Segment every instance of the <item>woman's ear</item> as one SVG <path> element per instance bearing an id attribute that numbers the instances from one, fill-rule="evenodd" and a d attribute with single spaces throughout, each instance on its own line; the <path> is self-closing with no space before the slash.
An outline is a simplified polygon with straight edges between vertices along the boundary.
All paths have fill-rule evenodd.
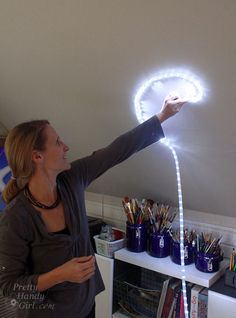
<path id="1" fill-rule="evenodd" d="M 43 158 L 43 156 L 39 151 L 35 150 L 32 152 L 32 161 L 36 164 L 41 162 Z"/>

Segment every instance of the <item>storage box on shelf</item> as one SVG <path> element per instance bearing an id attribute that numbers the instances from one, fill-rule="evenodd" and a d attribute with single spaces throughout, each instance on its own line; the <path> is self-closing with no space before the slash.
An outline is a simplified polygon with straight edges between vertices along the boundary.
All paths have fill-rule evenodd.
<path id="1" fill-rule="evenodd" d="M 125 232 L 119 229 L 113 228 L 112 228 L 117 234 L 120 239 L 119 239 L 112 241 L 108 241 L 99 238 L 99 235 L 95 235 L 94 237 L 96 248 L 97 253 L 104 256 L 111 258 L 115 257 L 114 256 L 114 252 L 124 247 L 125 245 Z"/>
<path id="2" fill-rule="evenodd" d="M 161 303 L 164 304 L 165 295 L 169 281 L 170 281 L 171 277 L 137 266 L 121 262 L 116 260 L 115 262 L 114 281 L 114 303 L 115 309 L 122 308 L 123 315 L 145 317 L 156 318 Z"/>
<path id="3" fill-rule="evenodd" d="M 150 287 L 150 282 L 153 282 L 154 278 L 153 275 L 148 275 L 147 272 L 145 276 L 145 269 L 142 269 L 139 274 L 135 271 L 131 270 L 124 273 L 114 279 L 114 292 L 117 298 L 119 303 L 122 308 L 126 308 L 126 310 L 131 312 L 134 310 L 140 314 L 146 315 L 149 317 L 155 317 L 159 299 L 160 297 L 160 289 L 158 289 L 158 286 L 154 286 Z"/>

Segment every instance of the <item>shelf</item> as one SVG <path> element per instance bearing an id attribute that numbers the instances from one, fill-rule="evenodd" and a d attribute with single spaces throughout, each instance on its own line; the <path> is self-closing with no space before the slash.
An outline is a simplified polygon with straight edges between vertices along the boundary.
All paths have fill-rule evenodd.
<path id="1" fill-rule="evenodd" d="M 147 252 L 135 253 L 129 251 L 125 248 L 118 250 L 115 254 L 114 258 L 121 261 L 135 265 L 174 277 L 181 279 L 181 266 L 173 263 L 170 257 L 162 258 L 157 258 L 150 256 Z M 188 265 L 185 266 L 185 271 L 186 281 L 187 281 L 206 287 L 210 287 L 214 283 L 224 274 L 225 270 L 228 266 L 229 260 L 225 259 L 220 263 L 220 268 L 218 272 L 214 273 L 204 273 L 197 270 L 194 264 Z"/>

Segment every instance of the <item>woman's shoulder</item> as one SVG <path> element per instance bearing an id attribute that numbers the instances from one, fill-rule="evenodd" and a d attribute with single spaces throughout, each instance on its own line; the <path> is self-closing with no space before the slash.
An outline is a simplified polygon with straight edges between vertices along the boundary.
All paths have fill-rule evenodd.
<path id="1" fill-rule="evenodd" d="M 9 241 L 20 239 L 24 240 L 24 242 L 30 242 L 32 239 L 32 233 L 30 223 L 28 210 L 24 207 L 24 202 L 19 194 L 11 200 L 1 214 L 0 221 L 0 246 L 3 242 L 5 244 L 6 240 L 11 240 Z"/>
<path id="2" fill-rule="evenodd" d="M 4 209 L 2 213 L 2 215 L 0 221 L 5 220 L 3 221 L 8 221 L 8 223 L 13 223 L 17 222 L 19 225 L 27 222 L 27 211 L 24 205 L 24 203 L 21 197 L 22 195 L 21 191 L 19 194 L 10 201 Z"/>

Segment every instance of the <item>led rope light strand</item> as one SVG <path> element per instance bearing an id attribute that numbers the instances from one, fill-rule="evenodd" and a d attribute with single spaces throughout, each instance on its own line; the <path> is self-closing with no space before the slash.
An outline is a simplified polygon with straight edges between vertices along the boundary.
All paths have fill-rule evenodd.
<path id="1" fill-rule="evenodd" d="M 181 181 L 179 162 L 176 151 L 170 143 L 168 139 L 165 138 L 161 140 L 161 143 L 165 144 L 171 151 L 174 158 L 176 171 L 176 176 L 178 195 L 179 215 L 180 236 L 180 250 L 181 268 L 181 272 L 182 288 L 184 303 L 184 308 L 185 318 L 189 318 L 186 287 L 185 265 L 184 258 L 184 222 L 183 203 L 183 199 Z"/>
<path id="2" fill-rule="evenodd" d="M 188 86 L 186 90 L 186 95 L 181 97 L 193 103 L 195 103 L 201 100 L 203 96 L 203 90 L 202 86 L 198 80 L 192 75 L 187 72 L 178 71 L 174 70 L 170 70 L 165 72 L 162 72 L 148 80 L 142 85 L 136 94 L 134 100 L 135 109 L 137 118 L 140 123 L 144 122 L 147 118 L 147 110 L 145 106 L 145 100 L 142 99 L 150 88 L 152 88 L 155 83 L 159 83 L 166 80 L 176 78 L 186 82 Z M 168 139 L 166 137 L 160 141 L 164 144 L 170 149 L 174 159 L 176 172 L 176 177 L 178 194 L 179 216 L 180 238 L 180 248 L 181 270 L 182 290 L 183 294 L 184 306 L 184 312 L 185 318 L 189 318 L 189 317 L 186 288 L 185 263 L 184 260 L 184 226 L 183 199 L 181 182 L 180 169 L 177 154 L 175 150 Z"/>

